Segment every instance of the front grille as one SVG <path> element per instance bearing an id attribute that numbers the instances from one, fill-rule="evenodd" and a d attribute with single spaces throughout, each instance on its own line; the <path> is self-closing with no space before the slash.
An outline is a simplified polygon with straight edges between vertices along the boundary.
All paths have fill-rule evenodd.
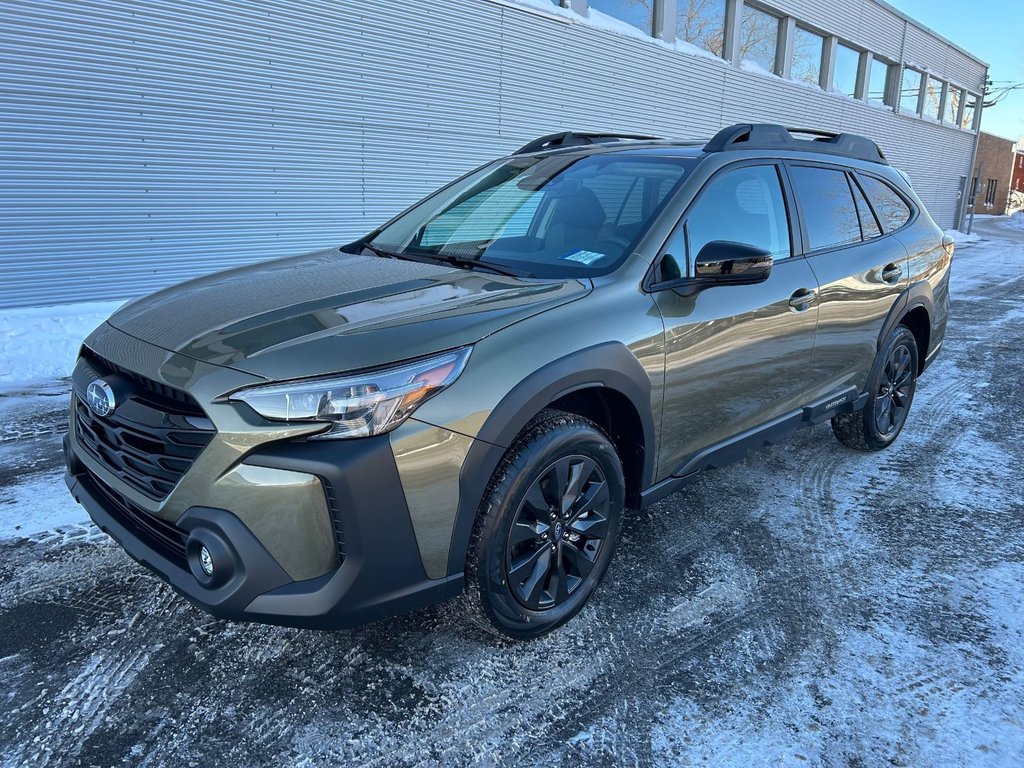
<path id="1" fill-rule="evenodd" d="M 108 486 L 89 471 L 85 470 L 84 474 L 79 476 L 79 481 L 85 483 L 104 502 L 104 509 L 121 525 L 151 548 L 182 569 L 187 569 L 186 542 L 188 535 L 183 529 L 146 511 Z"/>
<path id="2" fill-rule="evenodd" d="M 160 501 L 167 496 L 212 438 L 216 430 L 197 402 L 186 393 L 126 371 L 88 351 L 80 361 L 80 371 L 76 371 L 74 409 L 78 441 L 85 451 L 121 480 L 150 498 Z M 112 413 L 102 417 L 95 414 L 85 403 L 82 389 L 97 376 L 118 384 L 115 388 L 127 394 Z"/>

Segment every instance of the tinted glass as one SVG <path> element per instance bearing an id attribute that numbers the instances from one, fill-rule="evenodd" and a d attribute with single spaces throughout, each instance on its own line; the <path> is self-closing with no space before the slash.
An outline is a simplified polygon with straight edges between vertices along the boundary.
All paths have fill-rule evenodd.
<path id="1" fill-rule="evenodd" d="M 911 210 L 909 206 L 897 192 L 885 182 L 868 176 L 859 176 L 860 181 L 878 216 L 885 232 L 890 232 L 903 226 L 908 222 L 911 216 Z"/>
<path id="2" fill-rule="evenodd" d="M 723 56 L 726 5 L 725 0 L 678 0 L 676 12 L 676 28 L 677 38 L 690 43 L 719 56 Z"/>
<path id="3" fill-rule="evenodd" d="M 697 162 L 688 158 L 618 154 L 576 155 L 571 153 L 547 156 L 519 156 L 484 168 L 422 202 L 382 230 L 370 243 L 376 249 L 401 256 L 470 259 L 502 265 L 543 277 L 582 276 L 606 273 L 621 263 L 668 198 Z"/>
<path id="4" fill-rule="evenodd" d="M 968 95 L 964 105 L 963 113 L 961 119 L 961 128 L 968 130 L 973 130 L 977 100 L 977 97 L 973 95 Z"/>
<path id="5" fill-rule="evenodd" d="M 769 72 L 776 72 L 776 58 L 780 24 L 778 18 L 745 4 L 742 11 L 742 20 L 739 52 L 741 61 L 747 61 Z"/>
<path id="6" fill-rule="evenodd" d="M 794 37 L 791 65 L 791 75 L 792 79 L 815 85 L 820 83 L 821 68 L 824 42 L 824 37 L 805 29 L 797 27 Z"/>
<path id="7" fill-rule="evenodd" d="M 788 221 L 778 173 L 774 166 L 753 166 L 730 171 L 711 180 L 691 207 L 686 218 L 689 257 L 691 264 L 703 246 L 710 242 L 718 240 L 742 243 L 758 247 L 770 252 L 775 259 L 782 259 L 791 255 Z"/>
<path id="8" fill-rule="evenodd" d="M 925 94 L 924 115 L 937 120 L 941 119 L 941 112 L 942 82 L 929 77 L 926 85 Z"/>
<path id="9" fill-rule="evenodd" d="M 891 65 L 883 61 L 877 59 L 873 59 L 871 65 L 867 95 L 869 100 L 874 102 L 887 104 L 891 105 L 892 101 L 888 92 L 888 86 L 890 79 Z"/>
<path id="10" fill-rule="evenodd" d="M 861 53 L 845 45 L 839 44 L 836 49 L 835 67 L 832 86 L 834 90 L 849 96 L 855 96 L 858 70 Z"/>
<path id="11" fill-rule="evenodd" d="M 882 232 L 878 223 L 864 195 L 856 183 L 851 183 L 851 188 L 855 201 L 857 211 L 861 226 L 862 235 L 865 240 L 880 236 Z"/>
<path id="12" fill-rule="evenodd" d="M 805 227 L 808 235 L 810 248 L 814 250 L 860 241 L 861 231 L 855 205 L 845 173 L 835 170 L 794 165 L 790 170 L 795 192 L 798 199 Z"/>
<path id="13" fill-rule="evenodd" d="M 625 22 L 649 34 L 653 32 L 653 0 L 590 0 L 589 8 L 594 9 Z"/>
<path id="14" fill-rule="evenodd" d="M 899 104 L 901 112 L 912 113 L 917 113 L 918 107 L 918 102 L 922 80 L 922 73 L 909 69 L 905 69 L 903 73 Z"/>
<path id="15" fill-rule="evenodd" d="M 963 93 L 961 89 L 950 86 L 947 95 L 943 119 L 944 122 L 955 125 L 956 124 Z"/>

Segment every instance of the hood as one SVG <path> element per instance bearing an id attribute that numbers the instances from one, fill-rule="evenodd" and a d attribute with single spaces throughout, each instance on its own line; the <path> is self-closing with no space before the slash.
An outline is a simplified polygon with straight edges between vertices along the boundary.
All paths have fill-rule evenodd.
<path id="1" fill-rule="evenodd" d="M 129 335 L 168 350 L 212 364 L 229 367 L 274 380 L 294 378 L 372 367 L 472 343 L 523 318 L 586 294 L 590 286 L 577 280 L 546 280 L 524 279 L 417 262 L 349 254 L 334 249 L 298 257 L 264 262 L 189 281 L 128 304 L 109 318 L 109 324 Z"/>

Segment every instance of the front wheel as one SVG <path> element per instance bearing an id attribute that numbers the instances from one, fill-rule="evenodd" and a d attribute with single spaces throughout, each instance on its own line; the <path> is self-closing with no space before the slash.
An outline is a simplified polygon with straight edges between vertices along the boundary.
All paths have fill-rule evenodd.
<path id="1" fill-rule="evenodd" d="M 869 375 L 867 387 L 868 396 L 864 409 L 860 412 L 839 415 L 832 419 L 833 432 L 839 441 L 852 448 L 864 451 L 876 451 L 888 447 L 897 437 L 905 424 L 916 388 L 919 357 L 916 339 L 907 327 L 900 325 L 891 332 L 879 352 Z"/>
<path id="2" fill-rule="evenodd" d="M 471 618 L 485 628 L 518 639 L 534 638 L 559 627 L 579 612 L 597 588 L 612 557 L 621 528 L 625 487 L 621 463 L 610 440 L 593 422 L 573 414 L 548 410 L 535 419 L 520 435 L 498 467 L 483 500 L 470 547 L 467 570 L 466 600 Z"/>

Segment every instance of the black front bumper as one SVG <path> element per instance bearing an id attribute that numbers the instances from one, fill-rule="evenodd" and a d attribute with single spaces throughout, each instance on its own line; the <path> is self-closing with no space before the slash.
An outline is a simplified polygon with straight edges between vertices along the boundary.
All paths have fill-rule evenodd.
<path id="1" fill-rule="evenodd" d="M 455 596 L 462 590 L 463 574 L 433 580 L 426 577 L 387 435 L 380 437 L 338 442 L 274 444 L 247 456 L 244 463 L 317 475 L 327 488 L 333 514 L 344 534 L 344 556 L 338 569 L 315 579 L 293 581 L 237 516 L 224 509 L 191 506 L 170 528 L 180 530 L 181 546 L 171 546 L 129 509 L 123 507 L 77 457 L 73 442 L 65 435 L 66 482 L 73 496 L 89 513 L 96 525 L 120 544 L 131 557 L 158 575 L 192 603 L 220 618 L 320 629 L 346 628 L 429 605 Z M 213 578 L 205 577 L 197 563 L 199 544 L 206 544 L 220 563 Z"/>

